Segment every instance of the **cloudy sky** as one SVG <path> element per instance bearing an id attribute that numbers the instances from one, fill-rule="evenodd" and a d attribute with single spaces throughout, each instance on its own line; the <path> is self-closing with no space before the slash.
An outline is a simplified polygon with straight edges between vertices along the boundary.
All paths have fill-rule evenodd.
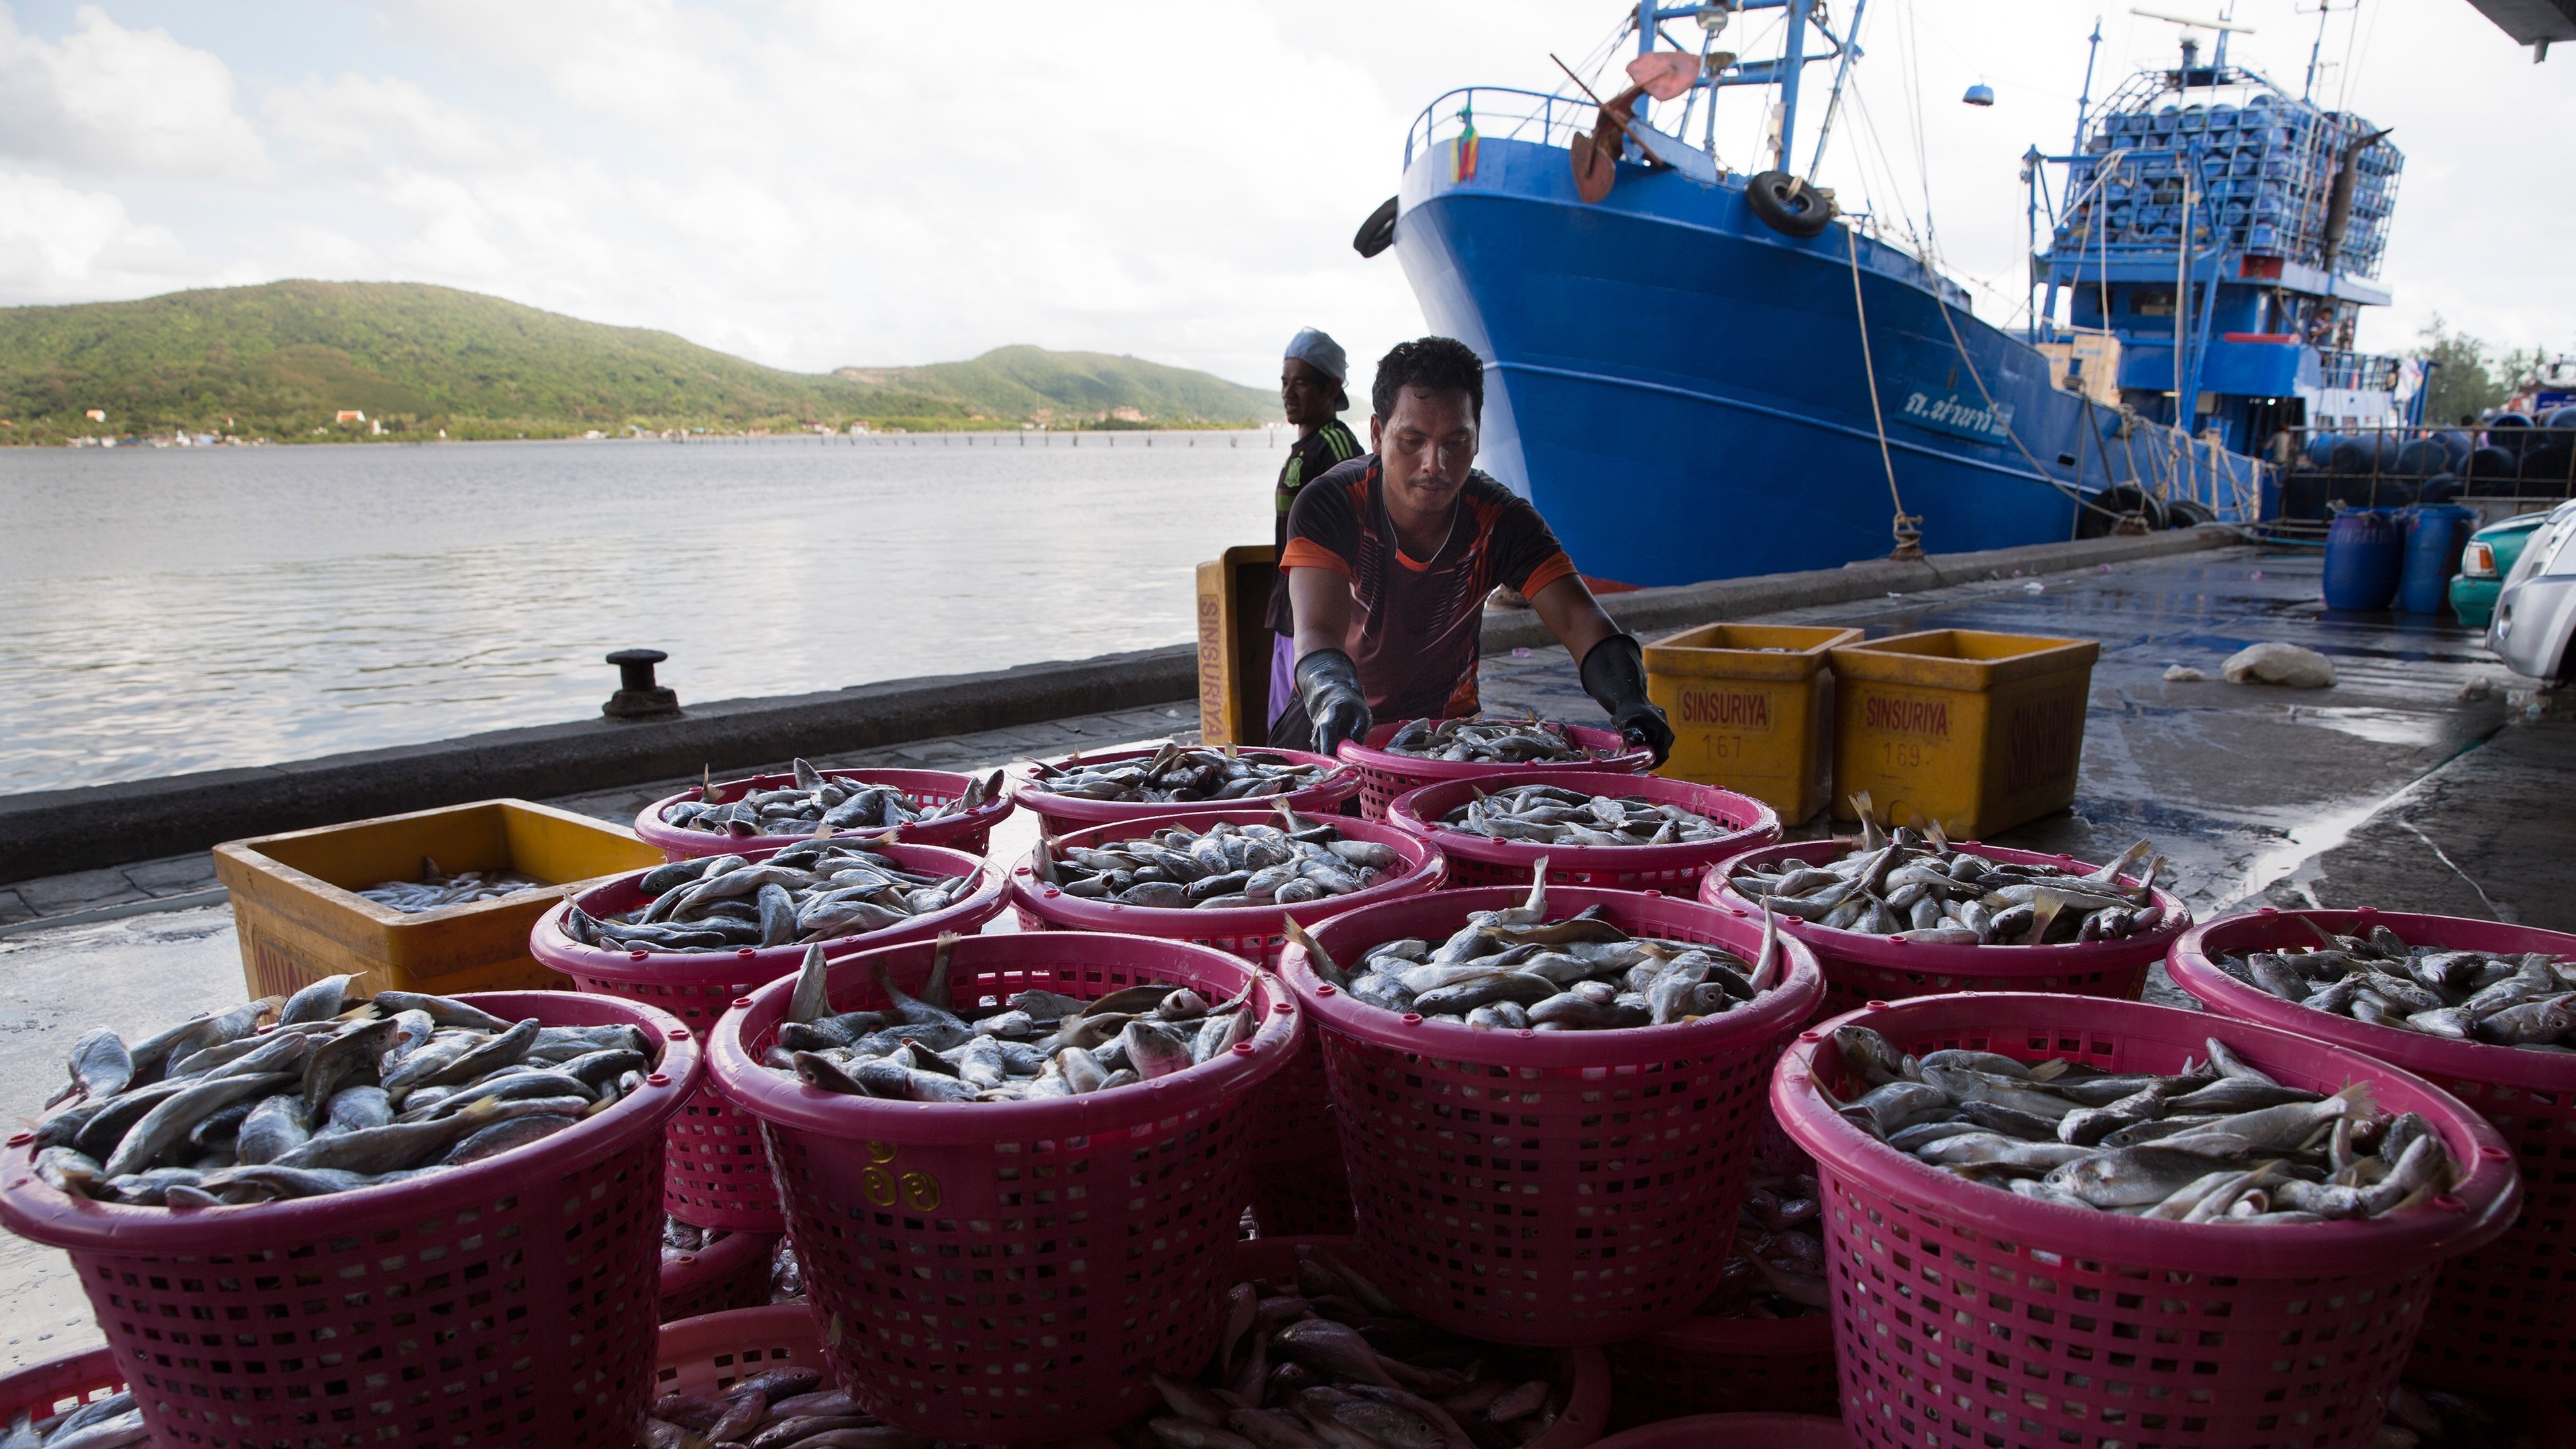
<path id="1" fill-rule="evenodd" d="M 1470 82 L 1551 88 L 1550 50 L 1577 64 L 1602 56 L 1621 7 L 1556 0 L 1210 0 L 968 5 L 837 0 L 373 0 L 0 2 L 0 305 L 104 299 L 293 276 L 443 282 L 601 321 L 653 326 L 784 368 L 944 360 L 1014 341 L 1132 353 L 1261 382 L 1296 326 L 1324 325 L 1363 357 L 1421 325 L 1394 258 L 1363 263 L 1346 244 L 1359 219 L 1394 189 L 1407 124 L 1437 94 Z M 2576 48 L 2539 67 L 2460 0 L 2335 0 L 2319 91 L 2393 127 L 2409 159 L 2387 276 L 2400 303 L 2363 332 L 2364 345 L 2399 349 L 2435 314 L 2501 344 L 2576 348 L 2576 308 L 2561 274 L 2576 192 L 2554 178 L 2576 98 Z M 1977 310 L 1998 319 L 2019 307 L 2020 152 L 2065 146 L 2096 13 L 2106 36 L 2096 92 L 2173 51 L 2174 26 L 2074 0 L 1875 0 L 1868 8 L 1860 104 L 1841 126 L 1821 179 L 1918 235 L 1930 216 L 1943 262 L 1987 286 Z M 2236 53 L 2297 90 L 2316 31 L 2315 0 L 2236 0 Z M 1751 160 L 1760 120 L 1742 107 L 1720 112 L 1719 151 L 1733 165 Z M 1765 25 L 1740 20 L 1728 40 L 1757 55 Z M 2224 0 L 2170 0 L 2146 8 L 2212 14 Z M 1991 110 L 1958 104 L 1979 79 L 1999 93 Z"/>

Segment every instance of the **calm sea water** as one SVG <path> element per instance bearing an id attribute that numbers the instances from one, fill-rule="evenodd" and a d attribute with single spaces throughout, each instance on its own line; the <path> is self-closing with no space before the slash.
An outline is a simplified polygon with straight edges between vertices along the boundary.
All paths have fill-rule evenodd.
<path id="1" fill-rule="evenodd" d="M 686 702 L 796 692 L 1171 644 L 1193 635 L 1193 567 L 1227 546 L 1269 539 L 1269 488 L 1282 457 L 1263 433 L 1061 437 L 786 439 L 706 443 L 610 442 L 159 450 L 0 449 L 0 794 L 256 764 L 593 716 L 616 682 L 604 652 L 639 645 L 669 651 L 661 676 Z"/>

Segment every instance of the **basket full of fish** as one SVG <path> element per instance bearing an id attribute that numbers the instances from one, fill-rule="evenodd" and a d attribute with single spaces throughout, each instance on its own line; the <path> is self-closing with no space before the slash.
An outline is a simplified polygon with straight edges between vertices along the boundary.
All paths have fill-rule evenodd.
<path id="1" fill-rule="evenodd" d="M 1275 965 L 1286 944 L 1284 922 L 1293 918 L 1307 925 L 1347 910 L 1436 888 L 1444 873 L 1443 853 L 1424 840 L 1387 824 L 1334 815 L 1304 815 L 1283 803 L 1275 807 L 1205 808 L 1094 827 L 1041 841 L 1009 879 L 1010 898 L 1026 929 L 1123 932 L 1194 941 L 1264 965 Z"/>
<path id="2" fill-rule="evenodd" d="M 1362 811 L 1370 818 L 1383 818 L 1394 799 L 1422 786 L 1448 781 L 1545 770 L 1642 774 L 1654 763 L 1651 751 L 1628 744 L 1617 731 L 1534 719 L 1498 719 L 1479 716 L 1444 720 L 1416 719 L 1376 725 L 1362 739 L 1345 741 L 1338 747 L 1339 757 L 1357 770 Z"/>
<path id="3" fill-rule="evenodd" d="M 530 953 L 584 991 L 653 1001 L 703 1036 L 736 998 L 758 985 L 797 972 L 814 956 L 837 958 L 874 946 L 978 929 L 1003 908 L 999 873 L 955 848 L 826 836 L 765 853 L 686 858 L 608 881 L 547 911 L 531 934 Z M 666 1205 L 671 1215 L 702 1227 L 776 1233 L 783 1222 L 756 1124 L 711 1091 L 702 1091 L 670 1120 Z"/>
<path id="4" fill-rule="evenodd" d="M 1618 1420 L 1624 1426 L 1701 1414 L 1750 1412 L 1832 1414 L 1839 1395 L 1825 1276 L 1822 1196 L 1812 1161 L 1777 1134 L 1765 1134 L 1737 1220 L 1734 1245 L 1717 1288 L 1686 1319 L 1608 1350 L 1616 1383 Z"/>
<path id="5" fill-rule="evenodd" d="M 1368 1265 L 1406 1311 L 1451 1331 L 1506 1343 L 1606 1343 L 1637 1336 L 1691 1313 L 1721 1278 L 1761 1123 L 1761 1087 L 1787 1036 L 1810 1015 L 1823 990 L 1813 955 L 1795 941 L 1701 903 L 1640 893 L 1549 886 L 1542 877 L 1527 888 L 1487 887 L 1396 900 L 1338 916 L 1299 938 L 1281 968 L 1318 1028 Z M 1508 1150 L 1488 1154 L 1471 1112 L 1510 1121 Z"/>
<path id="6" fill-rule="evenodd" d="M 1013 810 L 999 770 L 983 776 L 915 769 L 820 770 L 799 757 L 788 772 L 714 782 L 653 802 L 636 815 L 634 833 L 672 860 L 776 849 L 820 834 L 885 835 L 911 843 L 948 846 L 981 856 L 987 850 L 991 828 Z"/>
<path id="7" fill-rule="evenodd" d="M 2194 928 L 2175 945 L 2166 965 L 2175 983 L 2218 1014 L 2319 1038 L 2429 1078 L 2485 1116 L 2519 1160 L 2534 1166 L 2561 1161 L 2576 1126 L 2576 936 L 2481 920 L 2363 910 L 2271 911 L 2228 917 Z M 2576 1386 L 2576 1294 L 2533 1286 L 2560 1281 L 2576 1239 L 2557 1203 L 2534 1198 L 2510 1232 L 2446 1264 L 2408 1374 L 2433 1385 L 2518 1396 L 2538 1385 Z"/>
<path id="8" fill-rule="evenodd" d="M 1030 761 L 1010 784 L 1014 799 L 1039 815 L 1043 834 L 1064 835 L 1095 825 L 1150 818 L 1195 808 L 1283 802 L 1304 813 L 1333 813 L 1360 788 L 1353 771 L 1339 762 L 1307 751 L 1169 744 L 1077 754 L 1060 761 Z"/>
<path id="9" fill-rule="evenodd" d="M 1431 844 L 1386 824 L 1337 815 L 1303 816 L 1283 803 L 1273 809 L 1230 807 L 1101 826 L 1041 841 L 1009 883 L 1020 920 L 1027 929 L 1123 932 L 1196 942 L 1268 967 L 1277 965 L 1290 918 L 1308 926 L 1345 911 L 1438 888 L 1445 859 Z M 1293 1062 L 1265 1086 L 1258 1107 L 1251 1152 L 1255 1216 L 1267 1234 L 1346 1233 L 1352 1229 L 1348 1190 L 1317 1044 L 1309 1034 Z"/>
<path id="10" fill-rule="evenodd" d="M 1294 1052 L 1303 1017 L 1272 976 L 1240 958 L 1193 944 L 1135 936 L 1053 932 L 965 937 L 872 950 L 760 988 L 722 1018 L 708 1043 L 716 1090 L 762 1123 L 815 1314 L 836 1327 L 827 1344 L 840 1380 L 865 1411 L 901 1429 L 959 1442 L 1023 1444 L 1105 1429 L 1136 1415 L 1155 1395 L 1149 1372 L 1192 1373 L 1216 1344 L 1221 1250 L 1239 1235 L 1254 1099 Z M 1079 1323 L 1082 1352 L 1031 1352 L 1031 1342 L 1055 1340 Z M 955 1260 L 969 1270 L 956 1279 L 927 1265 Z"/>
<path id="11" fill-rule="evenodd" d="M 650 1393 L 661 1218 L 662 1126 L 699 1079 L 699 1046 L 678 1020 L 641 1003 L 559 992 L 348 995 L 346 975 L 225 1012 L 203 1014 L 132 1042 L 105 1028 L 81 1036 L 55 1110 L 0 1151 L 0 1222 L 19 1237 L 68 1251 L 155 1443 L 306 1443 L 326 1424 L 333 1441 L 424 1447 L 478 1439 L 629 1449 Z M 391 1330 L 387 1304 L 445 1327 L 435 1334 Z M 347 1356 L 360 1351 L 373 1367 L 352 1375 Z M 258 1324 L 256 1353 L 239 1340 Z"/>
<path id="12" fill-rule="evenodd" d="M 1732 857 L 1710 872 L 1700 889 L 1703 901 L 1760 915 L 1767 910 L 1818 954 L 1828 982 L 1824 1014 L 1837 1014 L 1866 1003 L 1969 990 L 2041 991 L 2138 999 L 2152 966 L 2191 923 L 2182 901 L 2152 884 L 2163 864 L 2145 841 L 2098 868 L 2067 857 L 1960 842 L 1902 827 L 1885 834 L 1865 818 L 1860 838 L 1782 843 Z"/>
<path id="13" fill-rule="evenodd" d="M 2344 1449 L 2370 1445 L 2443 1261 L 2505 1232 L 2521 1199 L 2520 1175 L 2494 1128 L 2438 1086 L 2342 1046 L 2208 1014 L 2089 996 L 1961 992 L 1873 1006 L 1801 1035 L 1779 1065 L 1770 1097 L 1784 1129 L 1816 1159 L 1825 1203 L 1826 1262 L 1846 1416 L 1855 1422 L 1914 1421 L 1917 1440 L 1975 1440 L 1989 1422 L 2018 1421 L 2031 1442 L 2095 1439 L 2108 1413 L 2191 1412 L 2190 1443 L 2226 1449 L 2294 1443 Z M 1952 1343 L 1980 1345 L 1979 1372 L 1957 1377 Z M 1937 1339 L 1918 1330 L 1934 1311 L 1945 1330 Z"/>
<path id="14" fill-rule="evenodd" d="M 1779 840 L 1778 814 L 1758 800 L 1715 787 L 1651 776 L 1605 780 L 1598 772 L 1540 772 L 1510 777 L 1457 780 L 1419 787 L 1390 802 L 1386 818 L 1401 829 L 1436 843 L 1450 862 L 1450 887 L 1525 883 L 1539 858 L 1547 859 L 1550 883 L 1692 895 L 1715 862 Z"/>
<path id="15" fill-rule="evenodd" d="M 150 1436 L 111 1352 L 102 1347 L 33 1363 L 0 1376 L 0 1444 L 12 1449 L 47 1449 L 55 1444 L 77 1449 L 116 1449 L 147 1444 Z"/>

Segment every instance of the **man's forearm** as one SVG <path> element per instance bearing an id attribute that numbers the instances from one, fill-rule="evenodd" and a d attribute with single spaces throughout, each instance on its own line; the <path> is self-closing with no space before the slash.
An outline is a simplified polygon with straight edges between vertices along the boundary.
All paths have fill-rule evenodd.
<path id="1" fill-rule="evenodd" d="M 1560 642 L 1578 666 L 1601 641 L 1619 631 L 1578 576 L 1568 575 L 1540 590 L 1529 602 L 1541 621 Z"/>

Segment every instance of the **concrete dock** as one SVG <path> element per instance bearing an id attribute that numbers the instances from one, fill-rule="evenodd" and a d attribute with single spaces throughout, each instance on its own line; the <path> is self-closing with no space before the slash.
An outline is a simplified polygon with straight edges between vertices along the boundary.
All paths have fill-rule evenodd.
<path id="1" fill-rule="evenodd" d="M 1930 589 L 1821 603 L 1759 615 L 1760 622 L 1851 624 L 1875 636 L 1951 626 L 2100 639 L 2075 807 L 2001 835 L 1996 842 L 2105 860 L 2143 836 L 2171 859 L 2183 897 L 2201 917 L 2265 905 L 2359 905 L 2480 917 L 2576 932 L 2576 813 L 2565 806 L 2576 778 L 2576 725 L 2551 709 L 2556 696 L 2506 672 L 2464 631 L 2417 619 L 2327 614 L 2318 602 L 2318 559 L 2241 545 L 2020 578 L 2007 573 Z M 0 1094 L 28 1121 L 61 1077 L 63 1053 L 79 1030 L 102 1024 L 137 1033 L 243 996 L 229 910 L 200 854 L 33 879 L 0 892 Z M 1195 712 L 1171 702 L 816 757 L 826 767 L 897 764 L 980 770 L 1035 755 L 1192 735 Z M 61 1255 L 0 1236 L 0 1366 L 13 1366 L 97 1341 L 86 1304 Z M 1482 692 L 1489 712 L 1523 709 L 1582 723 L 1599 717 L 1560 649 L 1531 646 L 1488 655 Z M 2335 661 L 2338 685 L 2309 691 L 2221 683 L 2219 661 L 2261 639 L 2306 644 Z M 625 823 L 647 802 L 695 782 L 695 774 L 555 797 L 553 803 Z M 1022 814 L 995 833 L 997 858 L 1026 852 L 1035 826 Z M 2167 682 L 2172 664 L 2203 670 L 2206 681 Z M 1488 641 L 1517 637 L 1506 616 L 1488 625 Z M 2160 978 L 2150 993 L 2175 999 Z"/>

